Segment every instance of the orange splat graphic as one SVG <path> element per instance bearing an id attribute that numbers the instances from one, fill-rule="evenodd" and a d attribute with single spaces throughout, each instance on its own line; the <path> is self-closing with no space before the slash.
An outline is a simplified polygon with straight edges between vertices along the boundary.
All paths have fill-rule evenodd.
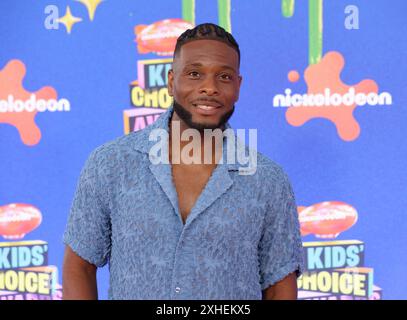
<path id="1" fill-rule="evenodd" d="M 26 72 L 26 67 L 22 61 L 15 59 L 9 61 L 5 67 L 0 72 L 0 100 L 8 100 L 9 95 L 13 96 L 14 100 L 20 100 L 24 101 L 29 99 L 32 94 L 35 94 L 36 99 L 43 99 L 45 100 L 57 98 L 57 93 L 54 88 L 47 86 L 35 92 L 26 91 L 23 87 L 22 82 Z M 16 127 L 20 135 L 22 142 L 27 145 L 35 145 L 41 140 L 41 132 L 35 122 L 35 117 L 38 111 L 24 111 L 20 112 L 0 112 L 0 123 L 6 123 Z"/>
<path id="2" fill-rule="evenodd" d="M 366 79 L 353 86 L 349 86 L 342 82 L 340 75 L 344 65 L 344 57 L 338 52 L 333 51 L 326 54 L 319 63 L 308 66 L 304 73 L 304 78 L 308 88 L 308 94 L 323 94 L 326 88 L 330 89 L 331 94 L 337 93 L 343 95 L 348 92 L 349 88 L 354 88 L 355 94 L 360 93 L 368 94 L 373 92 L 378 93 L 378 86 L 374 80 Z M 356 139 L 360 133 L 360 127 L 353 115 L 356 104 L 346 106 L 344 104 L 337 106 L 317 106 L 291 107 L 286 110 L 286 119 L 288 123 L 294 126 L 300 126 L 314 118 L 324 118 L 331 121 L 335 124 L 338 133 L 341 138 L 346 141 L 351 141 Z"/>
<path id="3" fill-rule="evenodd" d="M 293 82 L 297 82 L 300 78 L 300 76 L 298 72 L 299 71 L 293 70 L 288 73 L 287 77 L 289 81 L 295 83 Z"/>

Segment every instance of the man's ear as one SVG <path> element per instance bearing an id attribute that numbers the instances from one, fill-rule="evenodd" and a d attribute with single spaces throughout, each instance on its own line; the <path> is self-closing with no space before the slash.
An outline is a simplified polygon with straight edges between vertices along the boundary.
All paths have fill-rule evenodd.
<path id="1" fill-rule="evenodd" d="M 174 73 L 173 69 L 170 69 L 168 72 L 168 83 L 167 87 L 169 96 L 173 96 L 173 89 L 174 77 Z"/>

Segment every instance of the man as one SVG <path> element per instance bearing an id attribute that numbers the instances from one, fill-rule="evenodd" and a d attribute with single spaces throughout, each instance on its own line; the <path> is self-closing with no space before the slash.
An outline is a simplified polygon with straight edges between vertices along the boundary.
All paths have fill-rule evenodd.
<path id="1" fill-rule="evenodd" d="M 279 166 L 257 152 L 257 167 L 254 174 L 241 175 L 236 164 L 220 160 L 219 154 L 225 155 L 225 141 L 221 146 L 212 144 L 205 148 L 205 129 L 227 130 L 238 97 L 242 78 L 239 73 L 240 53 L 238 45 L 231 34 L 215 24 L 202 24 L 183 33 L 178 39 L 174 54 L 173 69 L 168 72 L 168 92 L 174 99 L 173 106 L 154 123 L 143 130 L 121 137 L 98 148 L 90 155 L 81 174 L 64 237 L 66 248 L 63 270 L 64 299 L 97 299 L 96 269 L 109 262 L 110 278 L 109 299 L 297 299 L 296 279 L 302 272 L 302 247 L 295 201 L 288 178 Z M 211 161 L 188 163 L 182 156 L 190 140 L 184 141 L 172 133 L 178 129 L 181 134 L 192 128 L 200 134 L 199 147 L 202 152 L 198 160 L 209 154 Z M 156 144 L 151 138 L 154 130 L 165 130 L 170 136 L 166 141 L 168 162 L 153 163 L 152 149 Z"/>

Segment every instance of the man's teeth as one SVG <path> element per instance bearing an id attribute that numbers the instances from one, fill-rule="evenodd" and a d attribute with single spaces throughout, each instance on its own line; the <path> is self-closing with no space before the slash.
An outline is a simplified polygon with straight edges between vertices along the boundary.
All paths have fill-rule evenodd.
<path id="1" fill-rule="evenodd" d="M 211 110 L 216 108 L 218 107 L 203 105 L 197 105 L 198 108 L 206 110 Z"/>

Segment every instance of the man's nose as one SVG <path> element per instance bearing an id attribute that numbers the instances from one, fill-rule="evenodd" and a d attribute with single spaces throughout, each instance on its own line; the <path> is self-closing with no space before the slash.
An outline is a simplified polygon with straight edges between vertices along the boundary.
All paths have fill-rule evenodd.
<path id="1" fill-rule="evenodd" d="M 210 96 L 213 95 L 217 95 L 219 92 L 217 86 L 216 79 L 213 77 L 206 77 L 206 79 L 205 80 L 201 82 L 200 86 L 199 93 L 205 93 Z"/>

